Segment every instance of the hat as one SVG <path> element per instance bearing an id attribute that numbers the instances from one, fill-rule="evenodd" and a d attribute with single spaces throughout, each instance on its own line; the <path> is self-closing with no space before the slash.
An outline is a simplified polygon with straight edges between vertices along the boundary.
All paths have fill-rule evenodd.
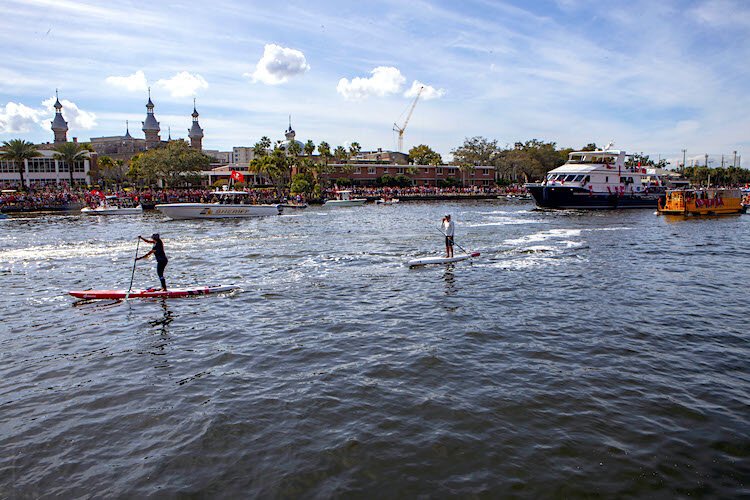
<path id="1" fill-rule="evenodd" d="M 160 235 L 157 233 L 153 233 L 155 234 L 152 234 L 151 238 L 156 240 L 160 239 Z"/>
<path id="2" fill-rule="evenodd" d="M 446 218 L 450 218 L 452 216 L 450 214 L 446 214 L 445 216 Z"/>

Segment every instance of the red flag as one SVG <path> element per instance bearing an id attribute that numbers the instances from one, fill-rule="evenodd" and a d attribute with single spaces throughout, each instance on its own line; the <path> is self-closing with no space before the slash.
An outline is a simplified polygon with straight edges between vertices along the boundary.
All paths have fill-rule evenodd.
<path id="1" fill-rule="evenodd" d="M 231 179 L 235 181 L 236 182 L 244 182 L 244 175 L 240 172 L 232 170 L 230 175 Z"/>

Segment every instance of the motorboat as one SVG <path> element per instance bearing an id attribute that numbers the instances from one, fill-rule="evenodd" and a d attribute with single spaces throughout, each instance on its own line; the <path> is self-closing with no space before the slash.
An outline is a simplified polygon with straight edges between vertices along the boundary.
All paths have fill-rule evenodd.
<path id="1" fill-rule="evenodd" d="M 236 218 L 246 218 L 278 215 L 282 213 L 282 206 L 278 204 L 250 204 L 247 198 L 250 193 L 243 191 L 230 191 L 216 191 L 211 194 L 215 200 L 209 203 L 180 203 L 158 204 L 154 207 L 171 219 L 213 219 Z"/>
<path id="2" fill-rule="evenodd" d="M 85 207 L 81 209 L 81 213 L 85 215 L 135 215 L 143 213 L 143 207 L 139 204 L 136 205 L 130 198 L 122 198 L 112 195 L 105 197 L 102 201 L 99 206 L 93 208 L 89 207 Z"/>
<path id="3" fill-rule="evenodd" d="M 336 192 L 337 198 L 333 199 L 326 200 L 324 204 L 326 206 L 354 206 L 363 205 L 367 202 L 366 198 L 351 198 L 352 192 L 347 190 L 341 190 Z"/>
<path id="4" fill-rule="evenodd" d="M 602 150 L 570 152 L 566 163 L 548 172 L 544 181 L 540 183 L 529 183 L 524 186 L 533 197 L 537 206 L 544 208 L 569 209 L 655 208 L 659 199 L 664 193 L 666 180 L 654 175 L 638 164 L 624 151 L 612 150 L 608 147 Z"/>
<path id="5" fill-rule="evenodd" d="M 684 189 L 668 190 L 665 197 L 658 202 L 658 213 L 666 215 L 715 215 L 736 214 L 745 212 L 746 208 L 743 204 L 742 191 L 738 189 L 716 188 L 694 189 Z"/>

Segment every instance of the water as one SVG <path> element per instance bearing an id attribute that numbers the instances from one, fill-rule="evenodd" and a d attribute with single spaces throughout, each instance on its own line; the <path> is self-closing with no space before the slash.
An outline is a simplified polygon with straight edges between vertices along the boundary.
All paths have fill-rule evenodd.
<path id="1" fill-rule="evenodd" d="M 746 293 L 750 281 L 749 216 L 688 220 L 657 217 L 651 211 L 544 212 L 496 201 L 329 208 L 312 207 L 297 215 L 242 221 L 167 221 L 157 213 L 131 217 L 35 216 L 0 222 L 0 278 L 3 319 L 0 339 L 0 497 L 109 496 L 411 497 L 416 496 L 696 496 L 733 497 L 750 495 L 750 385 Z M 225 296 L 77 304 L 64 293 L 70 289 L 128 287 L 137 234 L 161 233 L 170 261 L 166 276 L 170 285 L 238 283 L 243 290 Z M 456 243 L 483 256 L 471 262 L 409 270 L 404 261 L 442 250 L 442 236 L 436 231 L 443 213 L 451 213 L 457 224 Z M 134 281 L 138 287 L 157 286 L 154 261 L 139 261 Z"/>

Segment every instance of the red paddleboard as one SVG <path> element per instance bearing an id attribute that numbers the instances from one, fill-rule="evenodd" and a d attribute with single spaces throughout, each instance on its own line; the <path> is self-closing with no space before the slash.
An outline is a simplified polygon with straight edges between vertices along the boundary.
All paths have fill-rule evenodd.
<path id="1" fill-rule="evenodd" d="M 94 290 L 72 291 L 67 292 L 72 296 L 83 299 L 112 299 L 137 298 L 176 298 L 203 295 L 233 291 L 239 288 L 237 285 L 221 285 L 219 286 L 210 286 L 187 288 L 174 288 L 163 291 L 159 289 L 131 290 L 129 294 L 127 290 Z"/>

